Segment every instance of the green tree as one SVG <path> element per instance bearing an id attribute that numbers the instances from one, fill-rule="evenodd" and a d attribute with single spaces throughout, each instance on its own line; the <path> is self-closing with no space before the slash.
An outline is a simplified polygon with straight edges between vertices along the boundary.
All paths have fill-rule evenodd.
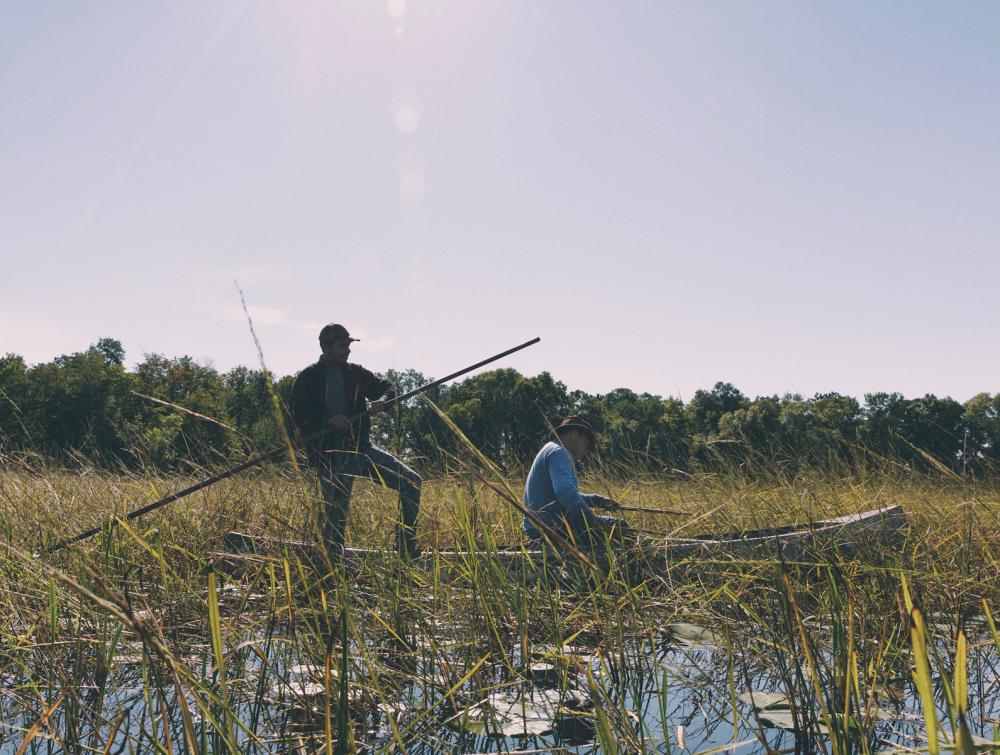
<path id="1" fill-rule="evenodd" d="M 478 447 L 498 462 L 513 466 L 522 466 L 529 462 L 551 429 L 568 410 L 570 405 L 565 385 L 555 380 L 546 372 L 530 378 L 522 376 L 515 370 L 507 368 L 481 373 L 449 388 L 442 396 L 443 407 L 456 423 Z M 448 448 L 454 448 L 454 442 L 447 440 Z"/>
<path id="2" fill-rule="evenodd" d="M 226 411 L 242 439 L 253 449 L 263 450 L 281 444 L 282 440 L 275 413 L 275 408 L 263 371 L 239 366 L 222 375 Z M 283 409 L 295 376 L 290 376 L 279 381 L 272 386 L 277 395 L 279 407 Z"/>
<path id="3" fill-rule="evenodd" d="M 629 389 L 618 388 L 602 396 L 589 396 L 579 393 L 573 395 L 583 415 L 591 421 L 601 440 L 599 447 L 600 456 L 607 463 L 622 465 L 627 468 L 637 467 L 652 470 L 672 469 L 686 466 L 689 445 L 687 441 L 687 421 L 684 415 L 682 402 L 648 393 L 637 394 Z"/>
<path id="4" fill-rule="evenodd" d="M 687 414 L 691 429 L 693 433 L 705 436 L 712 436 L 718 433 L 720 421 L 724 415 L 748 407 L 749 401 L 746 396 L 731 384 L 727 382 L 717 382 L 711 391 L 697 390 L 687 408 Z"/>
<path id="5" fill-rule="evenodd" d="M 741 450 L 730 446 L 738 446 L 740 442 L 732 437 L 722 438 L 719 434 L 720 424 L 724 416 L 745 408 L 749 405 L 749 399 L 730 383 L 724 382 L 717 382 L 711 391 L 698 390 L 684 410 L 690 430 L 691 461 L 701 466 L 711 467 L 719 465 L 728 466 L 739 461 Z"/>
<path id="6" fill-rule="evenodd" d="M 0 454 L 29 449 L 35 440 L 21 405 L 26 403 L 28 388 L 28 368 L 22 356 L 9 353 L 0 358 Z"/>
<path id="7" fill-rule="evenodd" d="M 445 440 L 452 440 L 451 433 L 444 431 L 439 420 L 431 408 L 418 396 L 394 404 L 388 411 L 373 418 L 372 435 L 374 441 L 411 460 L 431 461 L 436 464 L 441 462 L 438 444 Z M 382 377 L 392 383 L 398 395 L 402 395 L 433 381 L 418 371 L 410 369 L 402 371 L 390 370 Z M 437 387 L 424 394 L 439 407 L 443 404 L 442 388 Z"/>
<path id="8" fill-rule="evenodd" d="M 909 436 L 907 440 L 918 449 L 932 456 L 937 460 L 953 468 L 960 466 L 962 447 L 965 434 L 964 409 L 960 403 L 949 397 L 941 398 L 928 394 L 923 397 L 911 401 L 908 406 L 906 429 Z M 927 461 L 924 455 L 920 454 L 921 460 Z"/>
<path id="9" fill-rule="evenodd" d="M 718 435 L 721 440 L 739 441 L 741 443 L 721 447 L 728 453 L 733 462 L 742 464 L 748 455 L 765 465 L 785 461 L 784 425 L 781 420 L 781 400 L 776 396 L 769 397 L 759 397 L 743 406 L 722 414 L 719 420 Z"/>
<path id="10" fill-rule="evenodd" d="M 919 399 L 908 400 L 898 393 L 866 394 L 865 421 L 861 429 L 861 440 L 868 448 L 885 457 L 899 459 L 918 468 L 935 467 L 925 454 L 932 456 L 936 461 L 953 467 L 959 465 L 964 435 L 963 407 L 951 398 L 942 399 L 929 394 Z"/>
<path id="11" fill-rule="evenodd" d="M 125 372 L 119 357 L 121 348 L 117 341 L 102 339 L 98 345 L 93 345 L 85 351 L 58 357 L 53 362 L 37 365 L 28 370 L 26 387 L 22 409 L 30 427 L 37 428 L 36 443 L 40 451 L 55 455 L 78 453 L 107 461 L 121 456 L 128 439 L 123 431 L 127 423 L 126 398 L 134 381 L 133 376 Z"/>
<path id="12" fill-rule="evenodd" d="M 980 468 L 985 467 L 995 472 L 1000 461 L 1000 394 L 980 393 L 968 400 L 964 406 L 964 421 L 968 430 L 968 436 L 963 438 L 963 449 L 966 461 Z"/>
<path id="13" fill-rule="evenodd" d="M 243 449 L 236 431 L 176 409 L 144 400 L 143 408 L 137 411 L 135 427 L 140 458 L 144 453 L 160 466 L 169 460 L 205 464 L 226 461 Z M 189 356 L 170 358 L 150 353 L 135 369 L 135 378 L 140 392 L 204 415 L 231 427 L 233 422 L 228 412 L 226 384 L 222 378 L 212 366 L 199 364 Z"/>
<path id="14" fill-rule="evenodd" d="M 826 469 L 839 468 L 855 459 L 858 431 L 862 422 L 861 407 L 855 398 L 834 393 L 816 394 L 811 400 L 803 400 L 801 396 L 790 395 L 783 398 L 781 410 L 781 418 L 788 455 L 800 466 L 813 466 Z"/>

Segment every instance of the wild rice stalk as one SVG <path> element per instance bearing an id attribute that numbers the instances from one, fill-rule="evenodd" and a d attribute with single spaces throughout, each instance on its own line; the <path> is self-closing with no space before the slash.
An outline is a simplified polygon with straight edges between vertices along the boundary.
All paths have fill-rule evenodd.
<path id="1" fill-rule="evenodd" d="M 214 655 L 217 674 L 219 693 L 225 725 L 225 737 L 235 742 L 236 738 L 235 733 L 234 715 L 229 703 L 227 683 L 226 661 L 221 628 L 221 622 L 216 585 L 216 576 L 214 572 L 208 572 L 208 613 L 211 643 Z"/>
<path id="2" fill-rule="evenodd" d="M 938 735 L 939 725 L 926 646 L 926 632 L 924 622 L 920 610 L 914 606 L 910 614 L 912 624 L 911 628 L 912 646 L 915 664 L 913 675 L 914 681 L 917 688 L 923 710 L 928 739 L 928 748 L 930 755 L 938 755 L 939 750 Z"/>

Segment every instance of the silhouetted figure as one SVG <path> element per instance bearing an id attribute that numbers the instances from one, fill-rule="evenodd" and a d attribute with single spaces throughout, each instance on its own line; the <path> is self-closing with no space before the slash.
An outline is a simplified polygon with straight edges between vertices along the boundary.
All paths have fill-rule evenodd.
<path id="1" fill-rule="evenodd" d="M 343 325 L 329 324 L 321 330 L 319 337 L 322 354 L 318 362 L 303 369 L 297 377 L 291 393 L 290 411 L 299 432 L 306 436 L 327 427 L 329 432 L 306 446 L 310 462 L 319 475 L 324 502 L 319 518 L 321 532 L 331 558 L 339 561 L 343 551 L 347 516 L 353 482 L 356 477 L 365 477 L 399 492 L 401 517 L 396 533 L 397 547 L 401 554 L 412 557 L 417 554 L 416 523 L 419 509 L 421 480 L 419 475 L 394 456 L 372 444 L 370 438 L 370 419 L 366 416 L 352 423 L 349 418 L 365 411 L 377 414 L 396 394 L 392 385 L 361 366 L 347 361 L 354 340 Z"/>

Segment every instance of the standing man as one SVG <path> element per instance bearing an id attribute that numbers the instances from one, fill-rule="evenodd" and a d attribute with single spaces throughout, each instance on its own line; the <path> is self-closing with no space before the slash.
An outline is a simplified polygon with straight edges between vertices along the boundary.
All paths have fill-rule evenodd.
<path id="1" fill-rule="evenodd" d="M 392 455 L 370 443 L 370 417 L 364 416 L 352 423 L 350 417 L 364 412 L 377 413 L 396 395 L 393 386 L 359 365 L 348 362 L 352 342 L 360 340 L 351 337 L 345 327 L 339 324 L 328 324 L 320 330 L 319 339 L 322 355 L 318 362 L 303 369 L 296 378 L 290 400 L 290 413 L 299 432 L 305 437 L 327 428 L 326 434 L 307 443 L 306 449 L 311 464 L 319 475 L 324 502 L 319 518 L 321 532 L 331 558 L 338 561 L 343 551 L 347 515 L 354 477 L 366 477 L 399 492 L 401 516 L 396 532 L 397 547 L 401 554 L 412 557 L 418 553 L 415 536 L 420 497 L 421 477 Z"/>
<path id="2" fill-rule="evenodd" d="M 562 535 L 570 534 L 578 544 L 592 546 L 591 538 L 598 533 L 610 530 L 620 520 L 594 514 L 590 507 L 613 508 L 618 504 L 604 496 L 580 493 L 574 464 L 594 447 L 596 440 L 594 432 L 589 423 L 577 416 L 568 416 L 552 432 L 550 442 L 546 443 L 535 457 L 527 478 L 524 497 L 525 507 L 539 519 Z M 527 535 L 530 539 L 539 539 L 543 536 L 526 516 L 523 524 Z"/>

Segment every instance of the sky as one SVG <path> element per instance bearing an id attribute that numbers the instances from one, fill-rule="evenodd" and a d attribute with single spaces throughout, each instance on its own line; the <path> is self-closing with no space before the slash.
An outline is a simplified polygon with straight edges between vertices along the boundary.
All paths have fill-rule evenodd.
<path id="1" fill-rule="evenodd" d="M 129 365 L 152 353 L 190 356 L 219 368 L 260 364 L 235 282 L 245 296 L 268 368 L 285 376 L 316 360 L 319 327 L 338 321 L 362 338 L 351 358 L 374 370 L 413 368 L 434 378 L 539 335 L 542 342 L 500 363 L 528 375 L 547 370 L 570 387 L 599 393 L 622 387 L 685 399 L 723 379 L 752 395 L 893 391 L 968 399 L 980 391 L 1000 392 L 1000 138 L 1000 3 L 479 1 L 234 2 L 7 2 L 0 9 L 0 349 L 40 363 L 112 336 L 124 344 Z"/>

